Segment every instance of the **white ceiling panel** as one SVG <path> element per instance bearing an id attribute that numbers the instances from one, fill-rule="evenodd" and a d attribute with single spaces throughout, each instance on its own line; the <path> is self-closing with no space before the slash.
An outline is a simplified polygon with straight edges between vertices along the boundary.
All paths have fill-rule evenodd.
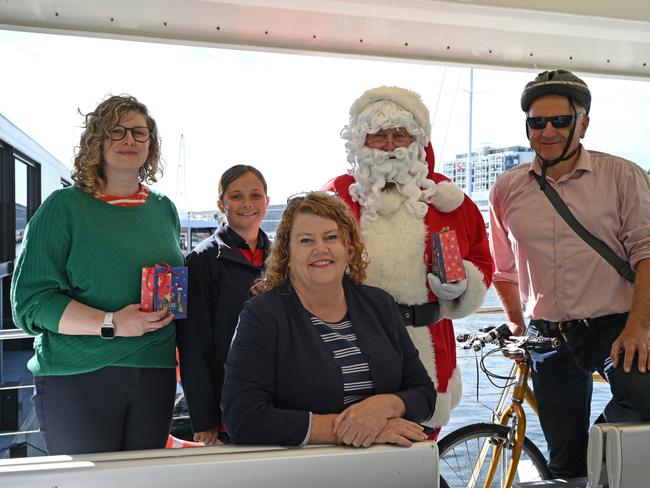
<path id="1" fill-rule="evenodd" d="M 611 0 L 531 1 L 339 0 L 247 0 L 0 0 L 0 28 L 155 41 L 206 44 L 224 47 L 331 53 L 402 58 L 429 61 L 539 69 L 561 67 L 585 73 L 644 78 L 650 78 L 650 0 L 612 2 Z"/>

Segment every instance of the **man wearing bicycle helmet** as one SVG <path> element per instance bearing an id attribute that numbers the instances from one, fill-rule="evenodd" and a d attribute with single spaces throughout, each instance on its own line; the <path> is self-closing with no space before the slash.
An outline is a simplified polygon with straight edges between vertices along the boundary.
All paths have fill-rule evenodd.
<path id="1" fill-rule="evenodd" d="M 586 456 L 592 387 L 592 372 L 597 371 L 609 382 L 613 397 L 598 420 L 607 422 L 650 421 L 650 324 L 650 183 L 644 171 L 634 163 L 612 155 L 586 150 L 581 144 L 590 123 L 591 93 L 585 82 L 569 71 L 557 70 L 542 72 L 524 88 L 520 104 L 526 115 L 526 133 L 536 156 L 533 162 L 520 165 L 498 178 L 490 193 L 490 242 L 496 266 L 494 281 L 514 334 L 521 334 L 525 331 L 524 315 L 530 317 L 530 334 L 562 338 L 560 350 L 542 354 L 533 352 L 533 382 L 542 428 L 549 446 L 551 471 L 557 478 L 586 476 Z M 600 240 L 636 272 L 635 284 L 631 283 L 579 236 L 557 211 L 543 190 L 547 185 L 554 189 L 581 225 Z"/>

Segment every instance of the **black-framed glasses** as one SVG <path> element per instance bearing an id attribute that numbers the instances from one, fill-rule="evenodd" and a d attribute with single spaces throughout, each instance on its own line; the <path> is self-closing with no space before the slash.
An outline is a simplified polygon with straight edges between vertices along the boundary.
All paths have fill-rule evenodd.
<path id="1" fill-rule="evenodd" d="M 151 135 L 151 131 L 148 127 L 140 126 L 133 127 L 129 128 L 119 125 L 118 125 L 109 131 L 109 135 L 112 141 L 119 141 L 125 138 L 128 131 L 130 131 L 132 136 L 135 141 L 140 142 L 144 142 L 148 141 Z"/>
<path id="2" fill-rule="evenodd" d="M 527 117 L 526 120 L 529 128 L 535 130 L 541 130 L 545 128 L 550 121 L 553 128 L 557 129 L 570 127 L 575 115 L 555 115 L 557 116 L 541 117 Z M 577 113 L 575 117 L 584 116 L 586 113 Z"/>
<path id="3" fill-rule="evenodd" d="M 314 191 L 307 191 L 299 192 L 288 197 L 287 198 L 287 204 L 296 199 L 305 199 L 313 195 L 324 195 L 336 197 L 338 196 L 338 192 L 327 190 L 318 190 Z"/>
<path id="4" fill-rule="evenodd" d="M 366 136 L 366 143 L 379 146 L 383 146 L 387 144 L 390 138 L 396 146 L 406 146 L 411 144 L 415 138 L 414 136 L 404 129 L 388 129 L 386 130 L 381 130 L 375 133 L 368 133 Z"/>

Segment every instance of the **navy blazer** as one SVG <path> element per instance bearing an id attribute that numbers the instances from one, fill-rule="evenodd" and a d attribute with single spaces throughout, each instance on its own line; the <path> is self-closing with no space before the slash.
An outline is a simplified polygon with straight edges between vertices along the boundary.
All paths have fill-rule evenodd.
<path id="1" fill-rule="evenodd" d="M 309 426 L 309 412 L 320 414 L 339 413 L 344 410 L 344 394 L 342 373 L 331 352 L 311 322 L 308 313 L 290 287 L 282 287 L 251 299 L 244 307 L 227 357 L 222 398 L 223 421 L 233 442 L 251 444 L 274 444 L 296 446 L 304 442 Z M 344 290 L 350 318 L 355 330 L 359 347 L 368 357 L 376 394 L 389 393 L 398 395 L 406 406 L 405 418 L 417 422 L 425 421 L 433 415 L 436 397 L 435 389 L 404 326 L 396 304 L 391 296 L 379 288 L 354 284 L 344 279 Z"/>

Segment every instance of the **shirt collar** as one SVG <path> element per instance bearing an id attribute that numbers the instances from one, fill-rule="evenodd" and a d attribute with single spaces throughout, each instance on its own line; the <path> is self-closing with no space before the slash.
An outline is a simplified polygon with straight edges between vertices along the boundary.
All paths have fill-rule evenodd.
<path id="1" fill-rule="evenodd" d="M 590 153 L 584 147 L 581 147 L 579 156 L 573 169 L 570 173 L 562 176 L 558 181 L 562 181 L 572 177 L 579 171 L 580 173 L 593 171 Z M 530 164 L 529 173 L 533 172 L 541 176 L 541 163 L 537 155 Z"/>
<path id="2" fill-rule="evenodd" d="M 225 227 L 228 235 L 236 246 L 241 249 L 250 249 L 248 244 L 239 234 L 226 224 Z M 258 231 L 258 237 L 257 242 L 256 249 L 260 249 L 264 247 L 264 243 Z"/>

